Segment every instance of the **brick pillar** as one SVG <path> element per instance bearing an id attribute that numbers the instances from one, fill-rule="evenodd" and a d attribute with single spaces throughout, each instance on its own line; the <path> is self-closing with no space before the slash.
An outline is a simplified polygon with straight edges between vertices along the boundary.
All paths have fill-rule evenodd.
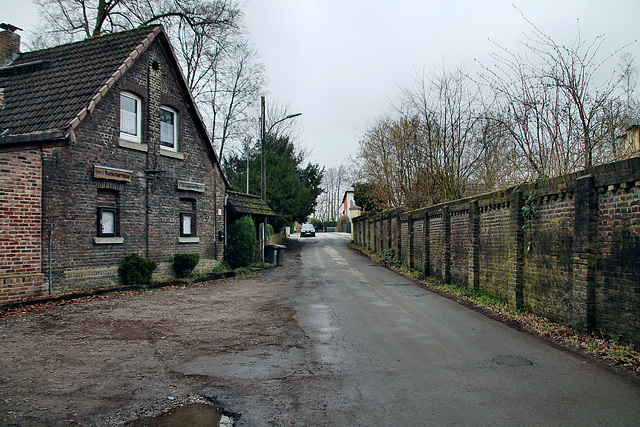
<path id="1" fill-rule="evenodd" d="M 442 209 L 443 233 L 443 246 L 442 269 L 442 283 L 450 283 L 451 254 L 451 246 L 450 242 L 451 238 L 450 215 L 449 210 L 449 206 L 444 206 Z"/>
<path id="2" fill-rule="evenodd" d="M 430 265 L 430 243 L 429 230 L 430 226 L 429 215 L 425 210 L 423 221 L 424 226 L 423 229 L 424 236 L 423 243 L 424 241 L 423 256 L 424 257 L 423 264 L 423 273 L 425 277 L 431 276 Z"/>
<path id="3" fill-rule="evenodd" d="M 468 282 L 468 288 L 475 290 L 479 288 L 479 254 L 480 220 L 480 214 L 478 201 L 477 199 L 469 202 L 469 216 L 468 220 L 469 228 L 469 259 Z"/>
<path id="4" fill-rule="evenodd" d="M 367 249 L 371 249 L 370 242 L 371 242 L 370 237 L 370 222 L 371 220 L 368 216 L 365 220 L 365 237 L 364 235 L 365 241 L 365 245 L 364 245 Z"/>
<path id="5" fill-rule="evenodd" d="M 391 216 L 387 216 L 386 223 L 387 221 L 387 234 L 386 239 L 387 237 L 387 242 L 386 249 L 391 249 L 392 247 L 392 218 Z"/>
<path id="6" fill-rule="evenodd" d="M 408 264 L 409 268 L 414 268 L 415 264 L 414 256 L 415 252 L 414 243 L 414 221 L 413 216 L 409 213 L 408 220 L 408 259 Z"/>
<path id="7" fill-rule="evenodd" d="M 369 249 L 375 252 L 375 218 L 370 218 L 369 221 Z"/>
<path id="8" fill-rule="evenodd" d="M 375 243 L 375 252 L 381 252 L 382 243 L 381 242 L 381 218 L 382 217 L 378 216 L 375 221 L 375 226 L 374 231 L 375 235 L 374 239 Z"/>
<path id="9" fill-rule="evenodd" d="M 574 223 L 573 262 L 573 311 L 570 315 L 572 325 L 581 332 L 586 332 L 595 328 L 595 271 L 597 258 L 596 253 L 597 223 L 598 216 L 597 209 L 597 196 L 594 186 L 594 180 L 592 175 L 587 175 L 576 179 L 576 190 L 574 194 L 575 212 Z"/>
<path id="10" fill-rule="evenodd" d="M 522 209 L 524 205 L 523 195 L 522 191 L 516 191 L 512 193 L 510 203 L 510 211 L 511 235 L 509 239 L 509 263 L 508 302 L 511 307 L 518 309 L 523 308 L 523 278 L 524 256 L 524 218 L 522 214 Z"/>
<path id="11" fill-rule="evenodd" d="M 396 227 L 397 251 L 396 253 L 398 258 L 401 258 L 402 250 L 402 227 L 401 214 L 399 210 L 396 214 Z"/>

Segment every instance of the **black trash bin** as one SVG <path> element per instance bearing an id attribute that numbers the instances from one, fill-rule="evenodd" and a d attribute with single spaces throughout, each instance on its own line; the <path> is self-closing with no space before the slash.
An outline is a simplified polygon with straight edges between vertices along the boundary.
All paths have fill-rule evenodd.
<path id="1" fill-rule="evenodd" d="M 276 245 L 270 244 L 271 245 L 266 245 L 265 250 L 265 262 L 272 264 L 276 264 L 277 258 L 278 246 L 280 245 Z"/>
<path id="2" fill-rule="evenodd" d="M 284 251 L 286 248 L 286 246 L 282 245 L 274 245 L 277 247 L 277 251 L 276 262 L 278 266 L 283 266 L 284 262 Z"/>

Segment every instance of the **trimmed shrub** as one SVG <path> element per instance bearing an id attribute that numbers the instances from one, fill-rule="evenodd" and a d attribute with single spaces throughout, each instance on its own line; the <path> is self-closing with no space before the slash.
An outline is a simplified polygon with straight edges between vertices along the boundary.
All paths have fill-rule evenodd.
<path id="1" fill-rule="evenodd" d="M 200 253 L 176 253 L 173 259 L 174 265 L 174 269 L 178 277 L 187 277 L 199 263 L 200 257 Z"/>
<path id="2" fill-rule="evenodd" d="M 246 267 L 253 263 L 255 256 L 257 238 L 256 233 L 255 224 L 251 216 L 245 216 L 231 223 L 228 231 L 229 235 L 227 249 L 227 261 L 230 267 L 234 269 L 241 267 Z"/>
<path id="3" fill-rule="evenodd" d="M 118 271 L 125 285 L 150 285 L 152 282 L 152 272 L 157 268 L 157 263 L 149 259 L 142 257 L 136 253 L 132 253 L 126 257 L 118 269 Z"/>

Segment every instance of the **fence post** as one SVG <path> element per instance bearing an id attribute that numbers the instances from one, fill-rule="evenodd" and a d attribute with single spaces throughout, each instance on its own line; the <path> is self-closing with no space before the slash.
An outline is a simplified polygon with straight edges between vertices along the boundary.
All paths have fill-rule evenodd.
<path id="1" fill-rule="evenodd" d="M 402 229 L 401 212 L 398 210 L 396 213 L 396 228 L 397 250 L 396 254 L 399 259 L 401 258 L 402 250 Z"/>
<path id="2" fill-rule="evenodd" d="M 442 283 L 450 283 L 451 251 L 451 247 L 450 243 L 451 237 L 450 216 L 449 211 L 449 206 L 445 205 L 442 209 L 443 232 L 442 265 Z"/>
<path id="3" fill-rule="evenodd" d="M 509 269 L 508 302 L 510 306 L 519 309 L 523 307 L 523 279 L 524 257 L 524 218 L 522 214 L 522 209 L 524 205 L 523 195 L 522 191 L 516 191 L 511 194 L 510 206 L 511 226 L 511 234 L 509 248 Z"/>
<path id="4" fill-rule="evenodd" d="M 479 287 L 479 255 L 480 215 L 478 199 L 470 201 L 469 206 L 469 216 L 468 220 L 469 232 L 468 234 L 469 238 L 469 267 L 468 288 L 476 291 Z"/>
<path id="5" fill-rule="evenodd" d="M 409 213 L 408 220 L 408 236 L 409 240 L 408 245 L 409 245 L 408 250 L 408 259 L 409 257 L 408 264 L 409 268 L 413 269 L 415 265 L 414 258 L 415 251 L 414 246 L 414 222 L 413 215 Z"/>
<path id="6" fill-rule="evenodd" d="M 597 196 L 594 186 L 594 179 L 592 175 L 587 175 L 576 179 L 576 189 L 574 196 L 575 213 L 574 219 L 573 266 L 573 297 L 572 297 L 576 328 L 582 332 L 587 332 L 595 329 L 595 278 L 596 260 L 597 208 Z"/>
<path id="7" fill-rule="evenodd" d="M 430 265 L 430 234 L 429 232 L 430 224 L 428 211 L 425 211 L 424 215 L 423 224 L 424 239 L 423 240 L 424 244 L 423 253 L 424 262 L 423 260 L 423 273 L 425 277 L 431 276 Z"/>

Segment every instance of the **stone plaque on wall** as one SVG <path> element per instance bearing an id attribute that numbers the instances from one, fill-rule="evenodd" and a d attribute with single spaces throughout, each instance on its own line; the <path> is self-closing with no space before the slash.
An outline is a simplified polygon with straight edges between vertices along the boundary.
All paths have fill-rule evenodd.
<path id="1" fill-rule="evenodd" d="M 131 181 L 132 171 L 130 171 L 102 166 L 94 165 L 94 178 L 111 180 L 129 182 Z"/>
<path id="2" fill-rule="evenodd" d="M 205 191 L 205 184 L 203 183 L 199 183 L 184 181 L 180 181 L 180 179 L 177 183 L 177 188 L 180 190 L 186 191 L 203 192 Z"/>

